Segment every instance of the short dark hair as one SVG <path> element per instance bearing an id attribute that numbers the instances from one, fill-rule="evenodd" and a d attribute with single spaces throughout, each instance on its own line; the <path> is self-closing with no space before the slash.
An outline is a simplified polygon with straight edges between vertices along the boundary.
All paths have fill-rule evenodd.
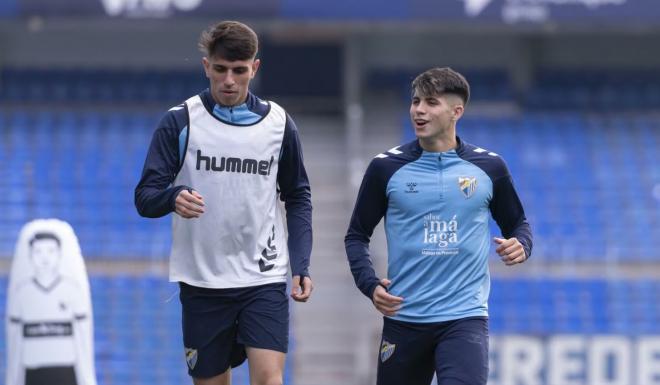
<path id="1" fill-rule="evenodd" d="M 467 105 L 470 95 L 470 88 L 468 83 L 464 76 L 448 67 L 432 68 L 422 73 L 415 78 L 412 83 L 412 95 L 416 92 L 421 95 L 428 96 L 441 96 L 445 94 L 451 94 L 459 96 L 463 101 L 464 105 Z"/>
<path id="2" fill-rule="evenodd" d="M 56 241 L 58 245 L 58 247 L 61 246 L 61 242 L 59 238 L 54 234 L 49 232 L 40 232 L 38 233 L 37 233 L 30 239 L 29 244 L 31 248 L 33 244 L 33 243 L 40 240 L 49 239 Z"/>
<path id="3" fill-rule="evenodd" d="M 254 59 L 258 50 L 258 39 L 257 35 L 251 28 L 244 24 L 236 21 L 222 21 L 210 27 L 201 34 L 198 45 L 200 50 L 208 57 L 220 57 L 226 60 L 233 61 Z"/>

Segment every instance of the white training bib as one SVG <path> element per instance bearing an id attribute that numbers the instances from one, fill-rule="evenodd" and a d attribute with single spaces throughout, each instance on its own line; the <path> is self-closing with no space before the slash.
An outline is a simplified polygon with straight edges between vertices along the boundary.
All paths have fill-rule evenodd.
<path id="1" fill-rule="evenodd" d="M 282 108 L 271 102 L 269 112 L 259 121 L 250 125 L 232 125 L 221 121 L 207 111 L 198 95 L 185 101 L 189 119 L 187 144 L 182 167 L 175 180 L 173 185 L 187 185 L 202 194 L 205 204 L 205 213 L 199 218 L 185 219 L 175 214 L 173 218 L 173 240 L 170 264 L 170 280 L 184 282 L 197 287 L 216 288 L 246 287 L 278 282 L 285 282 L 288 269 L 288 253 L 281 205 L 278 201 L 277 184 L 278 165 L 286 122 L 286 114 Z"/>

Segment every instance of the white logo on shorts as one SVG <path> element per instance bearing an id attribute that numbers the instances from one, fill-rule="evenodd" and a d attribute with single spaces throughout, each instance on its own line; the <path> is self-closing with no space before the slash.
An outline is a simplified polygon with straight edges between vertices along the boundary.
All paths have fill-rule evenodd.
<path id="1" fill-rule="evenodd" d="M 187 348 L 183 348 L 185 349 L 185 357 L 188 367 L 192 370 L 193 370 L 196 364 L 198 356 L 198 353 L 196 349 Z"/>

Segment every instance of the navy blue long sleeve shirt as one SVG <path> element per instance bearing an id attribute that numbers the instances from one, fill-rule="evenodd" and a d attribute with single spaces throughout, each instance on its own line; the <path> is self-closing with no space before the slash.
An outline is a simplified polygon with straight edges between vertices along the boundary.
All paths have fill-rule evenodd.
<path id="1" fill-rule="evenodd" d="M 457 137 L 458 148 L 445 152 L 425 152 L 416 140 L 378 155 L 372 161 L 365 173 L 345 239 L 345 248 L 356 286 L 370 299 L 379 282 L 370 259 L 369 244 L 374 228 L 384 216 L 388 248 L 388 278 L 392 282 L 388 289 L 391 294 L 404 297 L 404 302 L 395 319 L 411 322 L 439 322 L 472 316 L 487 316 L 487 302 L 490 286 L 487 258 L 491 241 L 488 221 L 491 214 L 506 238 L 517 237 L 529 258 L 532 248 L 532 234 L 506 164 L 499 155 L 464 142 Z"/>

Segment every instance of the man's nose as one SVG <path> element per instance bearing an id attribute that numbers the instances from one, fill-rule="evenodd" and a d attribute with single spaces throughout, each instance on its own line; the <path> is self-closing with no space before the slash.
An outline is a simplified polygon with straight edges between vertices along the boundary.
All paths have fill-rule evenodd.
<path id="1" fill-rule="evenodd" d="M 227 71 L 224 81 L 225 85 L 230 86 L 234 84 L 235 82 L 234 75 L 232 71 Z"/>

